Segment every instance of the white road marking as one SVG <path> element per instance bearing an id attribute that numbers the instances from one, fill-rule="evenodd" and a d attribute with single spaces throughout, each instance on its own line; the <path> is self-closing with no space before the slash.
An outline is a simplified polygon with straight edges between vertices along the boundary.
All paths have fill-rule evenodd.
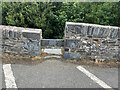
<path id="1" fill-rule="evenodd" d="M 13 73 L 11 68 L 11 64 L 5 64 L 4 63 L 3 68 L 5 79 L 6 88 L 17 88 L 17 86 L 15 82 L 15 76 L 14 78 Z"/>
<path id="2" fill-rule="evenodd" d="M 94 81 L 104 88 L 110 88 L 108 89 L 112 88 L 111 89 L 113 88 L 111 87 L 101 80 L 91 73 L 87 70 L 81 66 L 77 66 L 77 70 L 78 69 L 85 74 Z"/>

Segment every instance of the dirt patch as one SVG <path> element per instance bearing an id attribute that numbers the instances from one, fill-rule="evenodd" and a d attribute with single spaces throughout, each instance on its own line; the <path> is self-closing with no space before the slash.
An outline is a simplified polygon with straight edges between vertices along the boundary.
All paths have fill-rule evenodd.
<path id="1" fill-rule="evenodd" d="M 35 64 L 39 63 L 43 61 L 42 57 L 37 56 L 35 57 L 28 57 L 16 55 L 15 56 L 13 55 L 3 54 L 5 55 L 1 55 L 3 65 L 4 64 L 23 64 L 28 65 Z"/>
<path id="2" fill-rule="evenodd" d="M 39 56 L 32 57 L 26 56 L 14 55 L 6 54 L 0 55 L 0 56 L 2 59 L 2 63 L 5 64 L 19 64 L 32 65 L 40 63 L 46 60 L 47 60 L 49 59 L 44 59 L 45 56 L 51 56 L 55 54 L 51 54 L 43 53 Z M 55 58 L 49 58 L 52 59 L 57 59 Z M 58 54 L 58 56 L 59 56 L 59 55 Z"/>
<path id="3" fill-rule="evenodd" d="M 25 57 L 17 55 L 16 56 L 7 54 L 1 55 L 0 56 L 2 59 L 2 63 L 5 64 L 19 64 L 32 65 L 40 63 L 46 60 L 48 60 L 48 59 L 44 59 L 45 56 L 50 56 L 54 54 L 52 54 L 42 53 L 41 56 L 29 57 Z M 50 61 L 51 60 L 58 60 L 68 63 L 72 63 L 80 65 L 94 66 L 107 67 L 116 67 L 120 66 L 120 62 L 114 61 L 110 60 L 112 61 L 103 60 L 105 61 L 95 60 L 90 60 L 86 59 L 78 60 L 74 60 L 59 58 L 61 59 L 56 58 L 52 57 L 54 58 L 49 58 Z"/>
<path id="4" fill-rule="evenodd" d="M 119 67 L 120 66 L 120 62 L 114 61 L 109 61 L 103 60 L 105 61 L 95 60 L 90 60 L 86 59 L 78 60 L 72 60 L 68 59 L 66 60 L 65 61 L 65 62 L 69 62 L 81 65 L 93 66 L 106 67 Z"/>

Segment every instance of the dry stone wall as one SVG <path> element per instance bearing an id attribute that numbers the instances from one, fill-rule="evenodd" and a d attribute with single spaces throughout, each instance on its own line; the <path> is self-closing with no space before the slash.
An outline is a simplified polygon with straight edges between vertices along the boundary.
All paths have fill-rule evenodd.
<path id="1" fill-rule="evenodd" d="M 93 24 L 79 23 L 66 22 L 65 32 L 64 51 L 64 56 L 65 58 L 76 59 L 91 59 L 108 60 L 120 60 L 120 29 L 119 27 L 105 26 Z"/>
<path id="2" fill-rule="evenodd" d="M 42 39 L 42 30 L 40 29 L 22 28 L 23 27 L 8 26 L 0 25 L 0 30 L 2 30 L 2 52 L 5 53 L 19 55 L 23 55 L 33 56 L 40 55 L 41 53 L 41 49 L 50 48 L 64 48 L 64 58 L 71 59 L 93 59 L 106 60 L 110 60 L 119 61 L 120 59 L 120 29 L 119 27 L 107 26 L 93 24 L 81 23 L 66 22 L 65 30 L 65 34 L 64 39 Z"/>
<path id="3" fill-rule="evenodd" d="M 0 30 L 2 30 L 2 52 L 5 53 L 17 55 L 21 55 L 25 56 L 26 55 L 31 56 L 40 55 L 41 51 L 41 44 L 42 34 L 42 30 L 40 29 L 36 29 L 26 28 L 11 26 L 6 26 L 0 25 Z"/>
<path id="4" fill-rule="evenodd" d="M 41 48 L 43 49 L 50 48 L 54 48 L 52 49 L 57 48 L 63 48 L 64 46 L 64 39 L 42 39 L 41 42 Z"/>

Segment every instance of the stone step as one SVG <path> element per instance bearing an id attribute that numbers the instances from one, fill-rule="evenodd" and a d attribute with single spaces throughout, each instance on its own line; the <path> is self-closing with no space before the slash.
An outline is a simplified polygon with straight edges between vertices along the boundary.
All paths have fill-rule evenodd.
<path id="1" fill-rule="evenodd" d="M 51 54 L 62 55 L 62 53 L 61 49 L 43 49 L 42 52 L 44 53 Z"/>
<path id="2" fill-rule="evenodd" d="M 54 58 L 59 59 L 63 57 L 60 56 L 52 55 L 50 56 L 45 56 L 44 59 Z"/>

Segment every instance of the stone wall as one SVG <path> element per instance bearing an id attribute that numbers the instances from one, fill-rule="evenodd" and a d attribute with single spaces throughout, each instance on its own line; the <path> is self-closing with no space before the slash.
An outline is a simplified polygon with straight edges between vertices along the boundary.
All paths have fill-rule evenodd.
<path id="1" fill-rule="evenodd" d="M 64 39 L 42 39 L 41 42 L 41 47 L 42 49 L 49 48 L 54 48 L 52 49 L 56 48 L 54 49 L 59 48 L 64 48 Z"/>
<path id="2" fill-rule="evenodd" d="M 19 55 L 23 55 L 33 56 L 40 55 L 41 53 L 41 49 L 50 48 L 64 48 L 64 58 L 71 59 L 91 59 L 108 60 L 112 60 L 116 61 L 120 60 L 120 29 L 119 27 L 107 26 L 98 25 L 94 24 L 78 23 L 66 22 L 65 33 L 64 39 L 42 39 L 42 30 L 40 29 L 36 29 L 26 28 L 11 26 L 6 26 L 0 25 L 0 30 L 2 30 L 2 52 L 5 53 Z"/>
<path id="3" fill-rule="evenodd" d="M 120 60 L 120 29 L 119 27 L 105 26 L 93 24 L 79 23 L 66 22 L 65 33 L 65 39 L 64 44 L 65 42 L 64 51 L 64 56 L 65 58 L 76 59 L 91 59 L 108 60 Z"/>
<path id="4" fill-rule="evenodd" d="M 40 55 L 41 51 L 41 44 L 42 34 L 42 30 L 40 29 L 36 29 L 26 28 L 11 26 L 6 26 L 0 25 L 0 30 L 2 30 L 2 52 L 5 53 L 17 55 L 24 55 L 22 56 L 26 55 L 31 56 L 37 55 Z"/>

